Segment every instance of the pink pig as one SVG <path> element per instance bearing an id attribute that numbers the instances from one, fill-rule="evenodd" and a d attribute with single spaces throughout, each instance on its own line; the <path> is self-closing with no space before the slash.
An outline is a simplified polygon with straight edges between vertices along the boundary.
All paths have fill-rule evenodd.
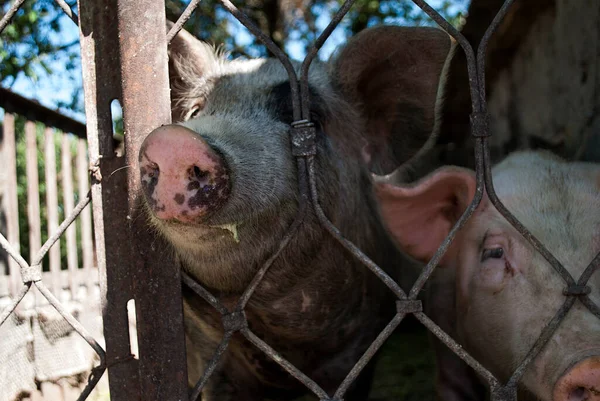
<path id="1" fill-rule="evenodd" d="M 553 268 L 513 226 L 504 219 L 485 194 L 480 205 L 459 233 L 440 262 L 438 272 L 447 277 L 449 272 L 456 278 L 448 285 L 435 284 L 429 297 L 434 298 L 433 315 L 442 317 L 442 326 L 474 357 L 503 383 L 507 381 L 566 299 L 563 294 L 566 284 Z M 511 213 L 547 247 L 577 281 L 583 272 L 600 250 L 600 165 L 588 163 L 568 163 L 548 153 L 532 152 L 514 153 L 493 169 L 493 182 L 498 196 Z M 383 215 L 401 248 L 418 260 L 428 261 L 474 197 L 476 185 L 474 171 L 455 167 L 443 167 L 410 187 L 381 182 L 378 187 Z M 577 300 L 544 348 L 527 368 L 521 382 L 523 388 L 541 400 L 550 401 L 600 401 L 600 319 Z M 439 366 L 439 392 L 445 400 L 467 399 L 469 391 L 456 390 L 462 380 L 450 379 L 455 384 L 444 383 L 444 377 L 449 378 L 448 369 Z M 587 282 L 591 290 L 589 298 L 600 308 L 600 275 L 596 271 Z"/>

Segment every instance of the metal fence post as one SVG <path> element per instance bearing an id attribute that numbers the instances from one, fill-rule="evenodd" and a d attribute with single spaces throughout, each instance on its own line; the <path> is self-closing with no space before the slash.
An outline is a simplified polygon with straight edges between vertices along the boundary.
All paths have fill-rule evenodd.
<path id="1" fill-rule="evenodd" d="M 188 397 L 180 270 L 173 259 L 173 253 L 164 240 L 148 229 L 145 216 L 140 216 L 140 185 L 138 161 L 139 149 L 144 137 L 157 127 L 171 122 L 171 113 L 169 89 L 165 6 L 164 1 L 144 0 L 133 2 L 129 0 L 118 0 L 118 11 L 124 120 L 128 172 L 129 198 L 129 218 L 132 238 L 135 277 L 134 286 L 138 324 L 138 339 L 140 354 L 140 387 L 144 400 L 176 400 L 187 401 Z"/>
<path id="2" fill-rule="evenodd" d="M 78 0 L 88 136 L 93 183 L 92 188 L 97 251 L 102 295 L 104 300 L 103 313 L 111 397 L 112 401 L 151 400 L 187 400 L 187 377 L 182 319 L 181 287 L 179 270 L 170 258 L 170 252 L 151 233 L 145 225 L 145 220 L 136 214 L 138 179 L 137 156 L 139 146 L 145 135 L 158 126 L 170 122 L 170 108 L 167 63 L 164 2 L 146 0 L 133 2 L 125 0 Z M 123 106 L 126 143 L 126 160 L 115 156 L 112 144 L 112 126 L 110 104 L 115 99 L 120 99 Z M 131 357 L 126 304 L 133 297 L 136 302 L 139 354 L 139 361 Z"/>

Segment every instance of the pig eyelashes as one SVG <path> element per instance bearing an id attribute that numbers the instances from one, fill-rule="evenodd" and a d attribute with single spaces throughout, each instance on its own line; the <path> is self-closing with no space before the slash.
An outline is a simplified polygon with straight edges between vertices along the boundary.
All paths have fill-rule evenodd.
<path id="1" fill-rule="evenodd" d="M 206 103 L 206 99 L 201 99 L 197 101 L 193 104 L 193 106 L 186 112 L 184 120 L 187 120 L 186 121 L 197 117 L 199 114 L 204 108 Z"/>
<path id="2" fill-rule="evenodd" d="M 484 249 L 481 256 L 481 260 L 479 261 L 483 262 L 487 260 L 488 259 L 500 259 L 504 257 L 504 249 L 501 247 L 496 247 L 492 248 Z"/>
<path id="3" fill-rule="evenodd" d="M 507 248 L 506 239 L 503 234 L 499 233 L 490 233 L 489 229 L 484 235 L 483 239 L 481 243 L 481 250 L 480 262 L 482 263 L 488 260 L 492 259 L 504 259 L 506 255 L 506 250 Z"/>

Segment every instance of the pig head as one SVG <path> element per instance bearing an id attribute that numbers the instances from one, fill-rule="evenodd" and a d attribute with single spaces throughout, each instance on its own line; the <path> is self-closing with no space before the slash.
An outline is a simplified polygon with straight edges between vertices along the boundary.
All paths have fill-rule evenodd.
<path id="1" fill-rule="evenodd" d="M 274 59 L 232 60 L 183 31 L 169 45 L 173 119 L 177 124 L 161 127 L 147 135 L 139 154 L 141 180 L 149 222 L 171 245 L 184 270 L 227 305 L 232 307 L 258 270 L 276 250 L 298 211 L 298 165 L 291 152 L 289 129 L 293 119 L 289 77 L 280 62 Z M 317 127 L 315 168 L 320 203 L 327 216 L 342 233 L 395 279 L 401 281 L 405 261 L 391 240 L 380 218 L 370 172 L 387 173 L 411 159 L 430 143 L 437 124 L 436 111 L 439 105 L 441 83 L 452 43 L 444 31 L 428 28 L 383 27 L 366 30 L 355 38 L 328 64 L 314 62 L 309 73 L 311 119 Z M 393 314 L 394 302 L 384 285 L 321 227 L 311 209 L 288 246 L 283 250 L 264 277 L 245 309 L 250 329 L 325 389 L 332 393 Z M 304 388 L 241 336 L 236 334 L 202 395 L 204 400 L 253 400 L 289 398 Z M 190 385 L 197 381 L 224 333 L 218 314 L 189 289 L 184 292 Z M 365 399 L 367 385 L 345 399 Z"/>
<path id="2" fill-rule="evenodd" d="M 452 324 L 445 325 L 455 328 L 458 341 L 479 361 L 505 383 L 528 353 L 543 330 L 565 302 L 564 290 L 566 285 L 559 275 L 522 235 L 504 219 L 484 194 L 483 200 L 470 219 L 458 234 L 440 263 L 440 269 L 451 269 L 455 275 L 455 287 L 446 301 L 437 298 L 433 309 L 455 307 Z M 493 183 L 499 198 L 517 219 L 551 251 L 577 281 L 581 275 L 600 250 L 600 166 L 589 163 L 568 163 L 548 153 L 523 152 L 513 154 L 493 169 Z M 474 172 L 456 167 L 443 167 L 413 186 L 401 187 L 382 182 L 379 187 L 383 212 L 400 246 L 417 259 L 428 261 L 472 200 L 476 188 Z M 585 401 L 600 400 L 600 320 L 580 302 L 576 302 L 544 348 L 528 367 L 521 384 L 539 399 L 547 401 Z M 600 306 L 600 274 L 595 274 L 589 279 L 590 299 Z"/>

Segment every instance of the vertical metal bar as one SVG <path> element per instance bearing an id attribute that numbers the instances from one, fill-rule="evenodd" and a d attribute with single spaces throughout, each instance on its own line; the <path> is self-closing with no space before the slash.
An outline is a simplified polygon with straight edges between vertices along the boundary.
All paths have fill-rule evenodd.
<path id="1" fill-rule="evenodd" d="M 3 136 L 0 142 L 0 152 L 4 165 L 6 177 L 4 195 L 2 200 L 4 209 L 6 213 L 6 238 L 14 249 L 18 252 L 20 251 L 20 244 L 18 218 L 17 180 L 16 167 L 15 119 L 14 114 L 5 111 L 3 125 Z M 8 258 L 9 278 L 9 292 L 14 298 L 22 287 L 20 279 L 19 268 L 18 264 L 10 257 Z"/>
<path id="2" fill-rule="evenodd" d="M 61 164 L 63 197 L 65 216 L 69 216 L 73 212 L 74 206 L 74 191 L 72 165 L 71 142 L 69 135 L 63 133 L 61 144 L 61 156 L 62 160 Z M 76 224 L 71 224 L 66 231 L 67 262 L 69 274 L 69 289 L 71 293 L 71 299 L 75 299 L 78 291 L 78 276 L 77 278 L 78 264 L 77 246 L 76 235 Z"/>
<path id="3" fill-rule="evenodd" d="M 78 0 L 80 36 L 88 145 L 92 183 L 92 200 L 94 229 L 99 280 L 101 295 L 109 384 L 112 401 L 139 401 L 141 397 L 138 376 L 138 361 L 130 357 L 130 345 L 127 310 L 127 301 L 132 298 L 131 260 L 133 256 L 129 244 L 130 238 L 128 230 L 123 229 L 127 226 L 127 177 L 124 169 L 124 159 L 115 156 L 112 144 L 112 121 L 110 103 L 121 96 L 121 83 L 119 49 L 115 45 L 118 41 L 117 14 L 118 0 Z"/>
<path id="4" fill-rule="evenodd" d="M 157 127 L 171 122 L 167 54 L 165 6 L 164 1 L 144 0 L 137 1 L 119 0 L 118 19 L 123 96 L 122 98 L 127 163 L 128 167 L 129 215 L 134 261 L 135 280 L 134 285 L 137 320 L 138 342 L 140 357 L 140 387 L 142 398 L 149 400 L 188 400 L 188 394 L 180 271 L 172 256 L 169 246 L 156 237 L 147 226 L 146 219 L 139 215 L 139 177 L 138 156 L 140 145 L 148 133 Z"/>
<path id="5" fill-rule="evenodd" d="M 54 234 L 58 227 L 58 198 L 57 179 L 56 156 L 56 151 L 54 137 L 54 129 L 47 126 L 44 133 L 45 137 L 45 169 L 46 191 L 46 201 L 48 225 L 48 237 Z M 57 241 L 51 248 L 49 252 L 49 267 L 51 275 L 51 279 L 50 286 L 55 296 L 60 298 L 61 282 L 60 272 L 61 268 L 60 251 L 60 241 Z"/>

